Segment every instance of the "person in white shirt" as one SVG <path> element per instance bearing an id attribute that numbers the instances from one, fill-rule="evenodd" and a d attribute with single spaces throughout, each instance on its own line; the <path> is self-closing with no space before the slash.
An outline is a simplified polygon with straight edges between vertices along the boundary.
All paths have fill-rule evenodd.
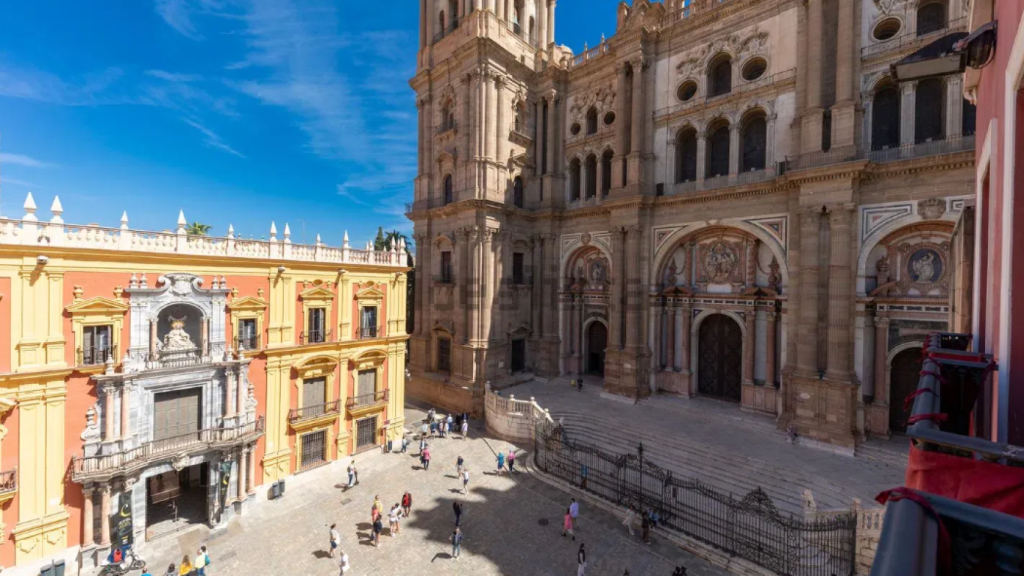
<path id="1" fill-rule="evenodd" d="M 349 556 L 343 551 L 341 551 L 339 564 L 340 568 L 340 575 L 343 576 L 350 570 Z"/>
<path id="2" fill-rule="evenodd" d="M 468 469 L 464 467 L 462 471 L 463 490 L 463 494 L 468 494 L 468 484 L 470 477 L 470 473 Z"/>
<path id="3" fill-rule="evenodd" d="M 335 551 L 340 544 L 340 533 L 336 528 L 336 524 L 332 524 L 330 528 L 330 549 L 329 553 L 332 558 L 335 556 Z"/>

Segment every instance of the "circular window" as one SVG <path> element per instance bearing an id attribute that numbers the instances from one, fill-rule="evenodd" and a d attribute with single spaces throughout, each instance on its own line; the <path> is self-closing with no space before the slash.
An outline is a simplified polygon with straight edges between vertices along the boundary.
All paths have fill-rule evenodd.
<path id="1" fill-rule="evenodd" d="M 694 97 L 697 91 L 697 85 L 695 81 L 689 80 L 680 85 L 677 91 L 677 98 L 681 101 L 687 101 Z"/>
<path id="2" fill-rule="evenodd" d="M 606 113 L 603 120 L 605 125 L 611 125 L 615 120 L 615 116 L 614 112 L 610 112 Z"/>
<path id="3" fill-rule="evenodd" d="M 902 26 L 900 21 L 895 18 L 888 18 L 878 23 L 873 30 L 873 37 L 877 40 L 881 41 L 888 40 L 896 36 L 900 31 Z"/>
<path id="4" fill-rule="evenodd" d="M 581 125 L 579 123 L 575 123 L 570 126 L 570 131 L 573 136 L 578 135 L 581 129 Z"/>
<path id="5" fill-rule="evenodd" d="M 742 71 L 742 76 L 744 80 L 749 81 L 755 80 L 763 76 L 767 68 L 767 62 L 762 58 L 754 58 L 745 64 Z"/>

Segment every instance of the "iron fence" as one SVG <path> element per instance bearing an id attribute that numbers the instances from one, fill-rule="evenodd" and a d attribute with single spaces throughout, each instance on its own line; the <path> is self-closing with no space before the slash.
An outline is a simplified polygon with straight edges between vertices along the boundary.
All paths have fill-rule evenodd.
<path id="1" fill-rule="evenodd" d="M 561 426 L 542 421 L 537 424 L 534 450 L 536 464 L 541 470 L 615 504 L 658 514 L 658 525 L 681 533 L 785 576 L 825 576 L 854 574 L 856 515 L 849 514 L 814 520 L 806 520 L 781 513 L 763 490 L 758 487 L 739 500 L 730 494 L 723 493 L 695 479 L 675 478 L 672 473 L 646 460 L 641 444 L 636 453 L 624 455 L 607 452 L 592 444 L 571 440 Z"/>
<path id="2" fill-rule="evenodd" d="M 116 364 L 117 360 L 117 348 L 112 345 L 101 345 L 97 346 L 91 346 L 79 347 L 77 350 L 77 366 L 84 366 L 101 365 L 106 363 L 108 359 L 112 359 Z"/>

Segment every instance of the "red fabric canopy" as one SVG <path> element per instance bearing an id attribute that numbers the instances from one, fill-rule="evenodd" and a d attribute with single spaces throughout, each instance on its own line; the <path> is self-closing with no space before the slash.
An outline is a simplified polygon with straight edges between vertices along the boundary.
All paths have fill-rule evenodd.
<path id="1" fill-rule="evenodd" d="M 930 493 L 1019 517 L 1024 519 L 1024 469 L 935 452 L 924 451 L 912 446 L 910 452 L 905 478 L 906 487 Z"/>

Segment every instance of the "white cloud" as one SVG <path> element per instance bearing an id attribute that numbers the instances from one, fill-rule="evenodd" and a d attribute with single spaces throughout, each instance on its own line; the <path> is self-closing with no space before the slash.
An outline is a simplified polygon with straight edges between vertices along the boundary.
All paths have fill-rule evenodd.
<path id="1" fill-rule="evenodd" d="M 156 0 L 155 9 L 165 23 L 184 36 L 192 40 L 202 40 L 203 36 L 199 32 L 193 20 L 193 16 L 200 14 L 211 14 L 215 10 L 222 7 L 222 2 L 218 0 Z"/>
<path id="2" fill-rule="evenodd" d="M 17 179 L 4 177 L 0 173 L 0 185 L 12 185 L 26 187 L 37 188 L 41 188 L 40 186 L 34 183 Z"/>
<path id="3" fill-rule="evenodd" d="M 202 76 L 191 74 L 174 73 L 161 70 L 155 69 L 153 70 L 148 70 L 144 73 L 149 76 L 170 82 L 194 82 L 202 80 Z"/>
<path id="4" fill-rule="evenodd" d="M 241 158 L 246 156 L 239 152 L 223 141 L 221 137 L 217 134 L 196 120 L 188 118 L 182 118 L 182 121 L 196 129 L 205 136 L 204 142 L 207 146 L 218 149 Z"/>
<path id="5" fill-rule="evenodd" d="M 25 155 L 0 152 L 0 165 L 9 164 L 17 165 L 34 168 L 42 168 L 51 167 L 54 165 Z"/>
<path id="6" fill-rule="evenodd" d="M 360 205 L 369 205 L 366 201 L 362 199 L 353 192 L 347 184 L 337 184 L 337 194 L 350 200 Z"/>
<path id="7" fill-rule="evenodd" d="M 85 75 L 81 79 L 66 80 L 52 74 L 33 69 L 22 69 L 11 65 L 5 64 L 0 67 L 0 96 L 71 106 L 120 104 L 127 103 L 128 99 L 108 92 L 123 74 L 121 69 L 112 67 Z"/>

